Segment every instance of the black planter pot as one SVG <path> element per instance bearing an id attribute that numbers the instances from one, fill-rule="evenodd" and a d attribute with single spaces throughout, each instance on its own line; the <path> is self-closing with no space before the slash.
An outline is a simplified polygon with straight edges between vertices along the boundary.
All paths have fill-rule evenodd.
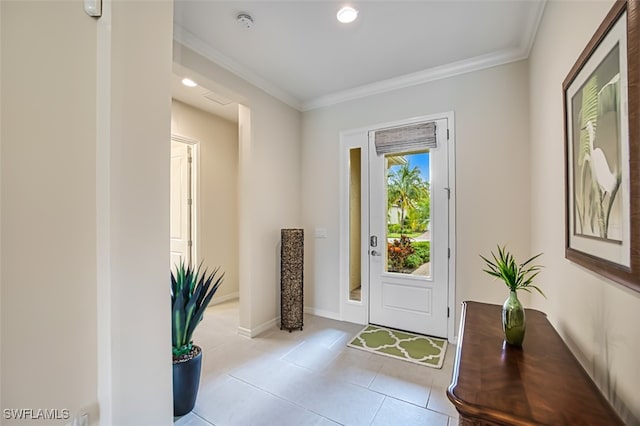
<path id="1" fill-rule="evenodd" d="M 173 388 L 174 416 L 181 416 L 187 414 L 194 408 L 197 396 L 199 385 L 201 371 L 202 355 L 201 349 L 195 357 L 187 361 L 173 364 Z"/>

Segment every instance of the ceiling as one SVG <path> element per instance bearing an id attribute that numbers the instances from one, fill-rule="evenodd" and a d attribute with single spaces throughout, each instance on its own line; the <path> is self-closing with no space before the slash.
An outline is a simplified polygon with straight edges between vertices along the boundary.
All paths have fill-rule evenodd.
<path id="1" fill-rule="evenodd" d="M 336 19 L 336 12 L 346 2 L 302 0 L 278 1 L 208 1 L 176 0 L 174 14 L 174 39 L 205 56 L 297 109 L 306 110 L 347 100 L 527 58 L 544 8 L 544 0 L 512 0 L 490 1 L 485 0 L 403 1 L 354 1 L 349 4 L 359 10 L 358 20 L 350 24 L 341 24 Z M 240 25 L 235 18 L 241 11 L 253 16 L 254 24 L 250 29 Z"/>
<path id="2" fill-rule="evenodd" d="M 234 122 L 238 122 L 238 104 L 232 101 L 231 96 L 225 96 L 219 88 L 214 88 L 211 84 L 198 79 L 200 84 L 196 87 L 187 87 L 182 84 L 182 77 L 192 77 L 188 71 L 181 67 L 174 66 L 174 71 L 172 77 L 172 97 L 182 102 Z"/>

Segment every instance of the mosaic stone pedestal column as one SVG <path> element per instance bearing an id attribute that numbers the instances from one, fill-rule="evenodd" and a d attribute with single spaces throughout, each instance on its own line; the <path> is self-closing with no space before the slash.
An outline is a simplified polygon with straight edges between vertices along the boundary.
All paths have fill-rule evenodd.
<path id="1" fill-rule="evenodd" d="M 304 233 L 303 229 L 281 229 L 281 236 L 281 330 L 286 328 L 290 332 L 294 329 L 303 329 L 303 269 L 304 247 Z"/>

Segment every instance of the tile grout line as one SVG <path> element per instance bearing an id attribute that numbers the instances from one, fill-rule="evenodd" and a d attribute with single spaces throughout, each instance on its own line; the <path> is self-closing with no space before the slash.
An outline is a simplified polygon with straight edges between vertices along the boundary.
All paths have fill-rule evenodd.
<path id="1" fill-rule="evenodd" d="M 380 405 L 376 411 L 375 415 L 374 415 L 370 424 L 371 425 L 373 425 L 385 401 L 387 400 L 388 396 L 385 395 L 385 396 L 380 404 Z"/>
<path id="2" fill-rule="evenodd" d="M 295 402 L 287 399 L 271 392 L 256 385 L 245 380 L 227 373 L 228 376 L 239 381 L 248 385 L 256 389 L 274 397 L 280 400 L 288 403 L 311 413 L 325 419 L 338 424 L 343 425 L 343 424 L 336 420 L 327 417 Z"/>
<path id="3" fill-rule="evenodd" d="M 194 411 L 192 411 L 194 415 L 195 416 L 199 418 L 206 423 L 212 426 L 216 426 L 215 424 L 204 418 L 198 414 Z"/>
<path id="4" fill-rule="evenodd" d="M 257 344 L 250 347 L 251 352 L 255 351 L 257 355 L 273 355 L 273 359 L 282 361 L 291 367 L 297 368 L 301 372 L 309 374 L 314 378 L 336 382 L 349 386 L 357 386 L 357 388 L 382 398 L 373 416 L 370 424 L 374 423 L 380 414 L 384 404 L 394 400 L 423 410 L 428 413 L 437 414 L 446 418 L 448 422 L 455 422 L 455 418 L 446 413 L 428 408 L 429 403 L 435 400 L 436 393 L 433 386 L 441 388 L 443 385 L 435 385 L 435 381 L 444 382 L 444 378 L 440 374 L 430 378 L 426 402 L 424 406 L 384 393 L 385 389 L 375 390 L 370 388 L 376 381 L 384 376 L 385 367 L 386 363 L 380 363 L 377 368 L 366 368 L 365 372 L 354 377 L 355 382 L 342 378 L 348 376 L 332 374 L 332 366 L 339 357 L 350 352 L 346 345 L 356 335 L 346 327 L 335 326 L 332 321 L 320 321 L 316 324 L 311 318 L 305 315 L 305 322 L 309 325 L 299 337 L 286 342 L 279 339 L 273 333 L 277 332 L 277 328 L 269 335 L 277 338 L 272 343 L 268 337 L 264 340 L 276 349 Z M 333 424 L 343 424 L 329 416 L 336 414 L 331 411 L 324 411 L 325 415 L 301 405 L 306 401 L 297 402 L 291 401 L 286 397 L 278 395 L 253 383 L 254 378 L 243 379 L 237 376 L 245 364 L 242 360 L 239 365 L 231 362 L 231 367 L 224 371 L 217 372 L 216 376 L 235 380 L 286 404 L 303 409 L 301 414 L 305 412 L 316 416 L 316 424 L 324 420 Z M 306 344 L 320 346 L 331 352 L 335 352 L 335 356 L 325 363 L 323 358 L 318 362 L 308 362 L 298 356 L 295 359 L 308 365 L 298 364 L 295 360 L 286 359 L 295 351 Z M 335 333 L 317 334 L 336 329 L 343 335 L 331 340 Z M 361 354 L 368 354 L 367 359 L 384 357 L 375 353 L 362 351 Z M 216 426 L 212 422 L 194 412 L 195 416 L 204 421 L 207 425 Z M 352 368 L 352 361 L 347 361 L 344 367 L 348 369 Z M 394 376 L 395 366 L 391 364 L 390 376 Z M 410 379 L 402 379 L 400 374 L 397 379 L 403 381 L 414 382 Z M 443 365 L 442 370 L 447 370 L 449 366 Z M 225 335 L 221 337 L 225 341 L 229 338 Z M 281 347 L 286 344 L 291 344 L 291 347 Z M 314 340 L 317 336 L 321 337 L 319 341 Z M 345 340 L 347 335 L 352 336 Z M 423 383 L 414 383 L 419 386 Z M 211 314 L 211 319 L 216 318 Z M 214 349 L 220 349 L 219 345 Z M 355 364 L 359 364 L 356 358 Z M 365 379 L 357 382 L 360 378 Z M 227 323 L 221 326 L 226 327 Z M 316 359 L 313 357 L 308 360 Z"/>

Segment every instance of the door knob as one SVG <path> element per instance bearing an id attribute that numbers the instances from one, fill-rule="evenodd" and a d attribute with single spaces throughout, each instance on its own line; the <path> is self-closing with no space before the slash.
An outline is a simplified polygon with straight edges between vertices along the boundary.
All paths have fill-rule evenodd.
<path id="1" fill-rule="evenodd" d="M 371 255 L 374 256 L 380 256 L 383 255 L 375 250 L 371 250 Z"/>

